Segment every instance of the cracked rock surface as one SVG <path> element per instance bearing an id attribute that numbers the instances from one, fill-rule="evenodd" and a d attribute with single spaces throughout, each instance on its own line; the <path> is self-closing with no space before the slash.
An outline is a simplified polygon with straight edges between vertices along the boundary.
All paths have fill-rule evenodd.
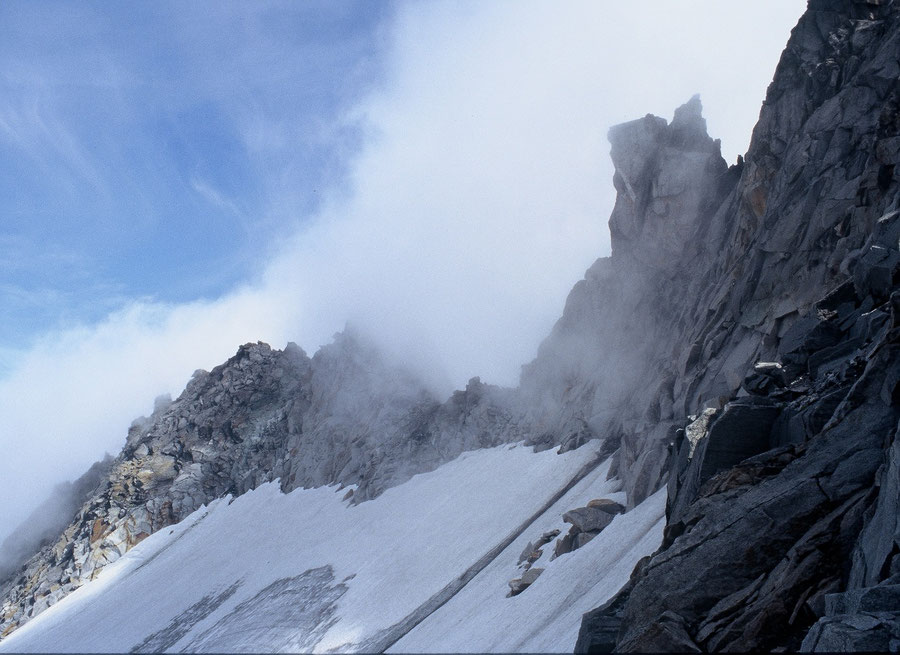
<path id="1" fill-rule="evenodd" d="M 898 521 L 898 420 L 900 416 L 900 187 L 895 167 L 900 156 L 900 9 L 891 2 L 811 0 L 782 57 L 736 185 L 694 238 L 711 246 L 686 265 L 698 272 L 680 299 L 685 334 L 672 359 L 683 362 L 666 405 L 684 409 L 689 418 L 676 421 L 669 444 L 667 528 L 662 549 L 636 567 L 629 584 L 612 601 L 584 616 L 578 652 L 834 650 L 897 650 L 898 613 L 895 588 L 900 565 Z"/>

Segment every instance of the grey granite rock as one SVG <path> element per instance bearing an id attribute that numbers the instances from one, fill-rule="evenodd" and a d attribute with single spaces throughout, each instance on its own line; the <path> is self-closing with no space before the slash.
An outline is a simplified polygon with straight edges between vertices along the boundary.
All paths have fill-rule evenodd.
<path id="1" fill-rule="evenodd" d="M 827 653 L 846 652 L 900 653 L 900 621 L 895 613 L 890 614 L 869 614 L 837 615 L 817 622 L 801 645 L 801 652 L 823 652 Z"/>
<path id="2" fill-rule="evenodd" d="M 593 499 L 587 503 L 587 508 L 598 509 L 612 515 L 623 513 L 625 511 L 625 507 L 621 504 L 615 501 L 608 499 Z"/>
<path id="3" fill-rule="evenodd" d="M 563 521 L 569 523 L 580 532 L 599 532 L 609 525 L 612 521 L 614 515 L 599 508 L 593 507 L 581 507 L 570 510 L 563 514 Z"/>
<path id="4" fill-rule="evenodd" d="M 509 596 L 515 596 L 521 593 L 537 580 L 538 577 L 544 572 L 544 568 L 533 567 L 525 571 L 521 577 L 516 579 L 510 580 L 508 584 L 510 588 Z"/>
<path id="5" fill-rule="evenodd" d="M 579 643 L 593 643 L 589 625 L 599 626 L 598 642 L 608 643 L 610 621 L 618 621 L 617 650 L 666 650 L 685 637 L 704 650 L 829 649 L 898 646 L 890 635 L 897 608 L 827 615 L 826 598 L 873 588 L 900 569 L 896 534 L 898 491 L 894 437 L 900 402 L 900 355 L 895 304 L 899 257 L 896 209 L 900 208 L 895 141 L 900 132 L 897 53 L 900 49 L 900 13 L 896 4 L 814 0 L 794 31 L 771 85 L 738 182 L 696 236 L 706 247 L 688 262 L 695 275 L 681 291 L 670 274 L 664 294 L 680 303 L 670 322 L 669 356 L 657 362 L 678 361 L 674 386 L 666 391 L 679 423 L 669 447 L 668 524 L 662 549 L 636 571 L 618 610 L 586 616 Z M 753 365 L 760 361 L 781 364 L 779 378 L 770 377 Z M 654 400 L 633 387 L 629 395 L 652 407 Z M 690 422 L 704 407 L 711 411 L 701 426 Z M 743 416 L 725 420 L 734 405 L 743 404 Z M 637 457 L 619 463 L 634 476 Z M 755 421 L 753 411 L 765 411 L 765 420 Z"/>

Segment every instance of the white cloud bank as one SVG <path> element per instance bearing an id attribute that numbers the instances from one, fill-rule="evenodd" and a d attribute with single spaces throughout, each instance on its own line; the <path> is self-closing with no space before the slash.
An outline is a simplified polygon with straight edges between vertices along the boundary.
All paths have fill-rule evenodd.
<path id="1" fill-rule="evenodd" d="M 0 538 L 43 498 L 53 483 L 79 475 L 105 451 L 118 452 L 131 419 L 151 410 L 154 397 L 166 391 L 176 396 L 194 369 L 222 363 L 242 342 L 264 340 L 279 348 L 293 339 L 311 353 L 351 319 L 375 335 L 385 348 L 428 370 L 433 384 L 444 391 L 477 374 L 492 382 L 512 384 L 562 310 L 565 295 L 595 257 L 608 253 L 607 219 L 613 200 L 606 132 L 610 125 L 651 112 L 670 118 L 673 108 L 701 92 L 711 134 L 721 138 L 727 159 L 744 151 L 777 58 L 805 2 L 776 0 L 754 3 L 650 0 L 640 3 L 411 3 L 399 7 L 389 55 L 387 85 L 344 120 L 364 120 L 368 141 L 351 168 L 350 183 L 315 217 L 283 217 L 285 224 L 303 225 L 281 243 L 255 280 L 216 301 L 173 306 L 138 300 L 96 324 L 44 336 L 18 358 L 0 384 L 0 416 L 4 417 L 0 466 Z M 293 204 L 288 197 L 272 199 L 273 214 Z"/>

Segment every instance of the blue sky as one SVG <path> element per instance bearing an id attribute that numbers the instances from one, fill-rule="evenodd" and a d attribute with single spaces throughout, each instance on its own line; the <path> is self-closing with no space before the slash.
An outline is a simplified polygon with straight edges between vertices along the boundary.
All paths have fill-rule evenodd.
<path id="1" fill-rule="evenodd" d="M 23 2 L 0 3 L 0 218 L 0 341 L 7 353 L 27 347 L 34 335 L 75 322 L 95 321 L 133 297 L 175 302 L 216 297 L 254 273 L 275 238 L 318 208 L 320 189 L 333 188 L 344 176 L 349 154 L 360 148 L 360 128 L 345 113 L 379 82 L 392 5 L 380 2 L 180 3 Z"/>
<path id="2" fill-rule="evenodd" d="M 216 367 L 245 342 L 262 340 L 281 348 L 291 339 L 312 353 L 350 320 L 392 358 L 419 373 L 439 396 L 464 385 L 470 376 L 511 386 L 559 317 L 569 290 L 596 258 L 609 253 L 608 217 L 614 201 L 607 129 L 650 112 L 665 117 L 698 92 L 711 135 L 720 138 L 727 161 L 745 152 L 762 100 L 790 30 L 805 7 L 805 0 L 644 0 L 638 12 L 630 3 L 534 0 L 402 2 L 61 2 L 9 0 L 0 3 L 0 417 L 0 540 L 60 479 L 74 479 L 105 452 L 119 453 L 132 418 L 149 413 L 158 394 L 178 395 L 195 369 Z"/>

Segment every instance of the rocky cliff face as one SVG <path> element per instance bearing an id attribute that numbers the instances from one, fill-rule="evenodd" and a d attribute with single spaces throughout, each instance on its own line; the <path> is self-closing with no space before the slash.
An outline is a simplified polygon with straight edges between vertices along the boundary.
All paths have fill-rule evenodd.
<path id="1" fill-rule="evenodd" d="M 19 567 L 45 545 L 56 540 L 60 534 L 68 525 L 83 503 L 90 499 L 101 484 L 105 482 L 113 461 L 112 457 L 108 455 L 101 461 L 97 462 L 84 474 L 73 482 L 65 482 L 56 486 L 50 496 L 26 519 L 18 530 L 5 539 L 0 549 L 3 557 L 0 561 L 0 580 L 4 580 L 15 574 Z"/>
<path id="2" fill-rule="evenodd" d="M 793 33 L 772 83 L 739 178 L 709 219 L 698 221 L 691 240 L 699 245 L 694 256 L 678 261 L 676 274 L 655 281 L 671 301 L 665 308 L 675 337 L 660 370 L 674 382 L 660 395 L 631 391 L 660 421 L 675 420 L 668 447 L 669 495 L 667 535 L 662 549 L 636 569 L 629 586 L 606 606 L 586 615 L 578 650 L 660 651 L 833 650 L 889 650 L 899 642 L 900 537 L 897 521 L 897 428 L 900 373 L 897 284 L 900 259 L 900 189 L 895 168 L 899 154 L 900 12 L 889 2 L 813 1 Z M 634 479 L 648 473 L 641 460 L 659 442 L 642 435 L 636 452 L 626 430 L 619 465 Z M 637 224 L 656 217 L 645 209 Z M 648 179 L 629 186 L 653 187 Z"/>
<path id="3" fill-rule="evenodd" d="M 681 380 L 687 367 L 696 368 L 702 358 L 683 347 L 696 325 L 692 317 L 680 316 L 702 259 L 715 257 L 703 235 L 714 219 L 714 210 L 734 188 L 740 172 L 735 166 L 729 170 L 721 156 L 718 142 L 708 137 L 698 97 L 677 110 L 671 124 L 653 115 L 612 128 L 609 135 L 616 171 L 614 182 L 619 195 L 610 221 L 612 257 L 599 259 L 570 293 L 563 316 L 540 349 L 537 359 L 523 369 L 521 392 L 536 409 L 534 423 L 545 427 L 550 438 L 579 433 L 581 441 L 597 437 L 606 439 L 612 448 L 618 446 L 618 473 L 625 482 L 630 508 L 645 499 L 663 480 L 667 444 L 686 413 L 685 385 Z M 696 392 L 700 403 L 719 390 Z"/>
<path id="4" fill-rule="evenodd" d="M 350 330 L 310 358 L 294 344 L 279 352 L 263 344 L 241 346 L 236 356 L 211 372 L 197 372 L 180 397 L 133 424 L 122 452 L 64 530 L 4 582 L 0 634 L 9 632 L 88 580 L 141 539 L 224 494 L 238 495 L 276 477 L 284 490 L 337 483 L 358 503 L 474 448 L 524 439 L 538 448 L 562 445 L 564 451 L 601 438 L 632 509 L 662 485 L 668 484 L 668 525 L 662 549 L 638 566 L 626 588 L 607 605 L 585 615 L 578 650 L 610 650 L 896 649 L 900 543 L 898 523 L 900 360 L 900 297 L 895 293 L 900 261 L 900 61 L 900 10 L 889 0 L 811 0 L 785 51 L 763 107 L 746 159 L 728 168 L 707 131 L 698 97 L 676 110 L 672 123 L 652 115 L 615 127 L 609 133 L 618 198 L 610 221 L 612 256 L 598 260 L 571 292 L 563 315 L 513 391 L 472 381 L 445 401 L 434 398 L 416 378 L 386 362 Z"/>

